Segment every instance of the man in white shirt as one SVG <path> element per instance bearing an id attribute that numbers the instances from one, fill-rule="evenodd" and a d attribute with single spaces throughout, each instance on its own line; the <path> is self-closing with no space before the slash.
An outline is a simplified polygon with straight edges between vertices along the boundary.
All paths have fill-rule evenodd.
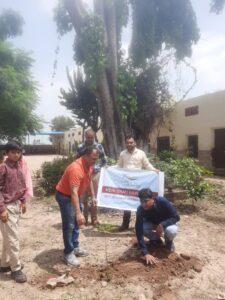
<path id="1" fill-rule="evenodd" d="M 118 167 L 127 169 L 131 169 L 135 170 L 142 169 L 159 172 L 158 171 L 160 170 L 158 170 L 152 166 L 152 165 L 149 161 L 144 151 L 140 150 L 141 149 L 136 148 L 136 144 L 135 140 L 133 136 L 127 136 L 126 139 L 126 149 L 121 152 L 119 158 L 117 165 Z M 123 231 L 129 228 L 129 226 L 131 215 L 131 211 L 124 211 L 123 219 L 122 226 L 121 224 L 119 231 Z"/>

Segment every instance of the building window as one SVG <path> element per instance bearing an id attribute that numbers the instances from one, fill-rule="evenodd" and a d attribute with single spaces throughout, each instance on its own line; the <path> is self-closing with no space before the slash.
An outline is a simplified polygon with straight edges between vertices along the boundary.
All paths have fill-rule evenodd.
<path id="1" fill-rule="evenodd" d="M 169 136 L 166 136 L 162 137 L 158 137 L 157 140 L 157 154 L 158 154 L 163 151 L 169 151 L 170 149 L 170 138 Z"/>
<path id="2" fill-rule="evenodd" d="M 80 132 L 79 130 L 78 135 L 81 135 L 81 131 Z"/>
<path id="3" fill-rule="evenodd" d="M 68 134 L 68 137 L 70 137 L 70 134 Z"/>
<path id="4" fill-rule="evenodd" d="M 74 135 L 74 133 L 72 133 L 72 138 Z"/>
<path id="5" fill-rule="evenodd" d="M 189 107 L 185 109 L 185 114 L 186 118 L 188 116 L 196 115 L 199 114 L 199 107 L 197 106 L 192 106 L 194 107 Z"/>
<path id="6" fill-rule="evenodd" d="M 198 135 L 190 135 L 192 136 L 188 136 L 188 156 L 195 158 L 198 158 Z"/>

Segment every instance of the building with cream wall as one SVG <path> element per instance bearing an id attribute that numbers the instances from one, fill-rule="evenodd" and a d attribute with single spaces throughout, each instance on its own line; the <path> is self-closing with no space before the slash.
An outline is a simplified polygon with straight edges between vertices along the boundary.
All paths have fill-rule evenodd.
<path id="1" fill-rule="evenodd" d="M 165 124 L 160 128 L 154 130 L 150 137 L 150 143 L 152 151 L 159 152 L 160 150 L 172 148 L 176 150 L 181 155 L 189 153 L 195 158 L 199 159 L 200 163 L 211 168 L 225 168 L 225 91 L 221 91 L 214 93 L 205 95 L 176 103 L 173 110 L 165 120 Z"/>
<path id="2" fill-rule="evenodd" d="M 67 155 L 70 153 L 75 153 L 76 149 L 79 144 L 83 142 L 83 129 L 82 127 L 78 127 L 76 128 L 72 128 L 64 132 L 64 134 L 52 137 L 53 141 L 53 144 L 58 154 Z M 98 131 L 97 134 L 97 138 L 99 142 L 102 142 L 103 138 L 102 132 Z"/>

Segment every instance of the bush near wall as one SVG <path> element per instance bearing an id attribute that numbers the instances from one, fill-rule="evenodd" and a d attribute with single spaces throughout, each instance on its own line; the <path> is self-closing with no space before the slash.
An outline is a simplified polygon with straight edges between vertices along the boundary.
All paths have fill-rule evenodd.
<path id="1" fill-rule="evenodd" d="M 192 198 L 196 200 L 203 197 L 211 188 L 210 184 L 204 180 L 204 176 L 210 176 L 213 174 L 205 168 L 199 165 L 197 161 L 191 158 L 187 157 L 179 158 L 171 151 L 166 151 L 165 153 L 161 153 L 159 157 L 154 155 L 149 155 L 148 157 L 153 166 L 164 172 L 165 172 L 165 186 L 170 190 L 174 188 L 180 188 L 184 189 L 187 193 L 188 197 Z M 64 172 L 67 166 L 75 159 L 71 156 L 67 158 L 59 158 L 55 159 L 51 162 L 45 162 L 42 166 L 42 176 L 44 179 L 44 183 L 43 187 L 48 194 L 54 192 L 57 184 Z M 108 157 L 108 165 L 115 165 L 116 161 Z"/>
<path id="2" fill-rule="evenodd" d="M 62 176 L 67 166 L 73 161 L 74 161 L 74 157 L 72 156 L 68 156 L 70 157 L 62 158 L 57 158 L 55 159 L 51 162 L 47 162 L 43 163 L 41 167 L 42 173 L 42 177 L 44 178 L 43 187 L 48 195 L 52 193 L 55 192 L 55 188 L 57 184 Z"/>
<path id="3" fill-rule="evenodd" d="M 178 187 L 184 189 L 187 193 L 188 197 L 192 198 L 196 200 L 201 198 L 211 190 L 211 185 L 203 179 L 206 176 L 212 176 L 212 172 L 205 168 L 199 165 L 197 160 L 187 157 L 178 158 L 173 151 L 167 151 L 160 153 L 159 158 L 152 155 L 149 158 L 151 162 L 155 167 L 159 169 L 165 173 L 165 184 L 167 188 L 172 189 Z"/>

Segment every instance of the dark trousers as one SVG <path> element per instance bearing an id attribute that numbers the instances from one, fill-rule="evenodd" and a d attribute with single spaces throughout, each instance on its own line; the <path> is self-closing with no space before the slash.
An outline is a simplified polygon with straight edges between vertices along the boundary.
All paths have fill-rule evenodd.
<path id="1" fill-rule="evenodd" d="M 62 227 L 64 246 L 64 253 L 67 254 L 71 253 L 74 249 L 75 248 L 79 246 L 79 240 L 78 242 L 79 234 L 79 226 L 76 221 L 75 214 L 75 210 L 73 206 L 72 205 L 71 198 L 58 192 L 56 192 L 56 201 L 58 202 L 61 214 L 62 222 Z"/>
<path id="2" fill-rule="evenodd" d="M 123 224 L 122 222 L 123 225 L 128 227 L 130 222 L 131 216 L 131 211 L 125 210 L 123 216 Z"/>

